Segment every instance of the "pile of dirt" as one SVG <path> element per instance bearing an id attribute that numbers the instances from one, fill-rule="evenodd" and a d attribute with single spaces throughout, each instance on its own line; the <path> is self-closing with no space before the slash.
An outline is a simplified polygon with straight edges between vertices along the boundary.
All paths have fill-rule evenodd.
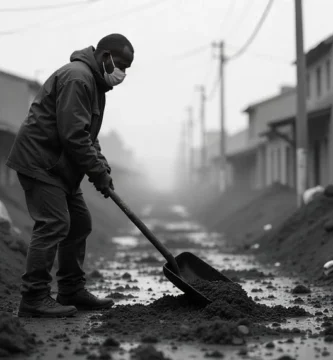
<path id="1" fill-rule="evenodd" d="M 24 254 L 26 250 L 25 244 L 21 239 L 7 231 L 5 231 L 0 227 L 0 311 L 12 312 L 16 306 L 15 303 L 18 299 L 19 284 L 19 280 L 24 268 L 25 255 Z"/>
<path id="2" fill-rule="evenodd" d="M 22 326 L 19 320 L 4 312 L 0 312 L 0 357 L 10 356 L 19 353 L 28 353 L 32 351 L 36 344 L 35 337 L 27 332 Z"/>
<path id="3" fill-rule="evenodd" d="M 333 259 L 333 248 L 332 233 L 326 233 L 325 226 L 328 220 L 333 221 L 333 198 L 322 195 L 318 195 L 313 201 L 297 210 L 279 227 L 266 234 L 257 240 L 260 246 L 256 253 L 260 254 L 266 259 L 272 262 L 280 262 L 284 269 L 288 268 L 301 274 L 311 279 L 321 277 L 324 263 Z"/>
<path id="4" fill-rule="evenodd" d="M 223 232 L 230 243 L 236 245 L 250 243 L 265 233 L 264 226 L 271 225 L 273 229 L 277 227 L 285 221 L 296 209 L 296 196 L 294 190 L 280 184 L 275 184 L 270 187 L 262 191 L 244 206 L 238 207 L 235 211 L 229 212 L 227 216 L 221 218 L 214 225 L 214 230 Z"/>
<path id="5" fill-rule="evenodd" d="M 218 197 L 216 197 L 216 191 L 213 197 L 208 201 L 198 192 L 189 194 L 191 198 L 191 203 L 188 205 L 191 213 L 199 222 L 210 228 L 215 228 L 222 220 L 243 207 L 256 197 L 260 195 L 261 192 L 256 190 L 241 189 L 235 188 L 237 189 L 230 189 Z"/>
<path id="6" fill-rule="evenodd" d="M 209 298 L 212 302 L 205 306 L 193 303 L 186 295 L 174 296 L 165 296 L 146 306 L 139 304 L 118 306 L 101 315 L 102 325 L 92 330 L 100 333 L 108 334 L 112 331 L 119 335 L 139 338 L 150 334 L 157 338 L 184 341 L 192 341 L 199 340 L 205 343 L 220 344 L 244 344 L 246 336 L 275 335 L 287 330 L 272 329 L 259 323 L 266 322 L 283 322 L 287 318 L 305 316 L 309 315 L 306 311 L 297 306 L 287 308 L 280 306 L 269 307 L 255 302 L 246 293 L 239 284 L 220 282 L 199 281 L 191 285 Z M 299 333 L 298 329 L 294 331 Z"/>

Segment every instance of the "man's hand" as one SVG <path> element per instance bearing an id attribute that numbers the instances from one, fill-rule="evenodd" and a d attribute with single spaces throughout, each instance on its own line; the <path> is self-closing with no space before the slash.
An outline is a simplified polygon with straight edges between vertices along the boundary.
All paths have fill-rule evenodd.
<path id="1" fill-rule="evenodd" d="M 98 178 L 93 182 L 95 187 L 99 191 L 103 194 L 105 198 L 108 198 L 109 196 L 109 191 L 110 187 L 113 191 L 114 189 L 113 182 L 111 176 L 107 173 Z"/>

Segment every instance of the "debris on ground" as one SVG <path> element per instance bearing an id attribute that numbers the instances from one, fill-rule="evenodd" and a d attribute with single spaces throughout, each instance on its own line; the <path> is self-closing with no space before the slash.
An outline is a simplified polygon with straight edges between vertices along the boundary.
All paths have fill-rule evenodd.
<path id="1" fill-rule="evenodd" d="M 309 315 L 305 310 L 297 306 L 287 308 L 279 305 L 272 307 L 256 303 L 238 283 L 199 281 L 191 285 L 210 299 L 212 303 L 206 306 L 193 303 L 186 295 L 173 296 L 167 295 L 146 306 L 141 304 L 117 306 L 101 315 L 102 325 L 96 327 L 93 331 L 103 334 L 107 333 L 111 329 L 124 336 L 129 336 L 140 339 L 148 332 L 161 339 L 171 339 L 185 342 L 199 340 L 205 343 L 216 344 L 227 344 L 240 345 L 244 344 L 246 336 L 276 335 L 286 330 L 269 328 L 260 324 L 260 322 L 281 322 L 290 317 L 297 317 Z"/>
<path id="2" fill-rule="evenodd" d="M 148 264 L 158 264 L 162 262 L 156 257 L 152 255 L 149 255 L 147 256 L 142 257 L 136 261 L 137 263 Z"/>
<path id="3" fill-rule="evenodd" d="M 101 279 L 103 278 L 103 274 L 99 271 L 95 269 L 95 270 L 92 271 L 88 276 L 88 278 L 95 279 Z"/>
<path id="4" fill-rule="evenodd" d="M 27 332 L 22 325 L 18 319 L 5 312 L 0 312 L 0 357 L 11 356 L 9 355 L 20 353 L 28 353 L 32 351 L 36 344 L 35 337 Z"/>
<path id="5" fill-rule="evenodd" d="M 115 300 L 132 299 L 137 297 L 131 294 L 125 294 L 118 292 L 111 292 L 110 294 L 105 297 L 107 298 L 111 298 Z"/>

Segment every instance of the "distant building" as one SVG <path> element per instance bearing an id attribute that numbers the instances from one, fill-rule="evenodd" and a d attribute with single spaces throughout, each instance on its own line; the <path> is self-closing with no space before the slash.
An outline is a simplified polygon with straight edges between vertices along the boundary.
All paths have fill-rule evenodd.
<path id="1" fill-rule="evenodd" d="M 2 71 L 0 71 L 0 185 L 9 185 L 15 182 L 16 177 L 13 170 L 9 169 L 5 164 L 8 155 L 17 131 L 27 115 L 30 105 L 32 102 L 40 87 L 40 84 L 36 81 Z"/>
<path id="2" fill-rule="evenodd" d="M 251 188 L 259 189 L 270 185 L 275 182 L 291 186 L 294 186 L 294 173 L 292 170 L 294 167 L 294 149 L 291 142 L 293 134 L 293 128 L 284 123 L 279 132 L 269 126 L 279 119 L 295 116 L 296 110 L 296 92 L 294 88 L 283 86 L 278 94 L 271 97 L 250 105 L 243 111 L 248 114 L 249 138 L 249 147 L 252 151 L 255 147 L 255 158 L 254 165 L 255 179 Z"/>
<path id="3" fill-rule="evenodd" d="M 277 182 L 295 187 L 296 183 L 296 110 L 297 99 L 296 89 L 283 86 L 277 95 L 250 105 L 244 110 L 248 115 L 249 139 L 247 150 L 250 154 L 255 146 L 255 156 L 254 167 L 256 175 L 254 183 L 249 184 L 255 188 L 262 188 Z M 333 59 L 333 35 L 323 41 L 306 53 L 307 81 L 307 115 L 308 137 L 308 163 L 309 187 L 317 185 L 326 185 L 333 182 L 333 124 L 332 113 L 333 89 L 332 67 Z M 247 152 L 244 148 L 243 158 Z"/>

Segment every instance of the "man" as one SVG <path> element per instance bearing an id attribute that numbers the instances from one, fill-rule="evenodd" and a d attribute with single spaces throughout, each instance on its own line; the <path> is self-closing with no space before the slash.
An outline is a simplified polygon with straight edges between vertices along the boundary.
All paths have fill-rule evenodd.
<path id="1" fill-rule="evenodd" d="M 96 49 L 92 46 L 73 53 L 70 58 L 70 62 L 53 73 L 41 88 L 30 108 L 29 112 L 18 133 L 6 164 L 17 172 L 19 180 L 24 190 L 28 209 L 31 217 L 35 222 L 27 256 L 26 270 L 22 277 L 21 291 L 22 297 L 18 314 L 22 317 L 28 316 L 57 317 L 74 315 L 78 309 L 102 309 L 111 307 L 114 302 L 110 299 L 99 299 L 85 289 L 85 274 L 82 268 L 85 255 L 86 238 L 91 233 L 91 218 L 80 189 L 80 184 L 85 174 L 103 196 L 108 197 L 109 188 L 113 188 L 110 167 L 102 154 L 97 137 L 101 127 L 105 103 L 105 93 L 124 80 L 126 69 L 130 67 L 134 56 L 134 49 L 127 38 L 119 34 L 111 34 L 101 39 L 97 45 Z M 58 286 L 58 293 L 56 301 L 50 295 L 51 272 L 57 250 L 59 267 L 57 272 Z"/>

